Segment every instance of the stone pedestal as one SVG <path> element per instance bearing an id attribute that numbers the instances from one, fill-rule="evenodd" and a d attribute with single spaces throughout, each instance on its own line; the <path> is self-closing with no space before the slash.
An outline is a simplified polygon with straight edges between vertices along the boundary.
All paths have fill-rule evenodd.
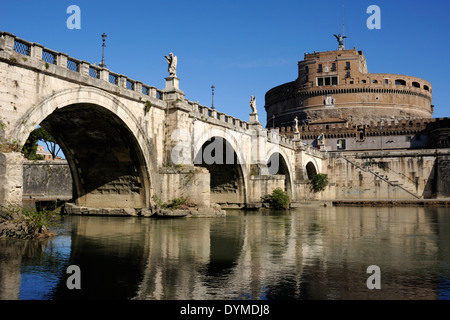
<path id="1" fill-rule="evenodd" d="M 166 85 L 165 89 L 175 89 L 179 90 L 179 81 L 180 79 L 174 76 L 170 76 L 170 77 L 165 78 L 166 82 Z"/>
<path id="2" fill-rule="evenodd" d="M 184 100 L 184 96 L 185 96 L 184 92 L 179 89 L 179 81 L 180 79 L 174 76 L 170 76 L 166 78 L 165 77 L 166 83 L 166 88 L 162 90 L 164 93 L 165 100 Z"/>
<path id="3" fill-rule="evenodd" d="M 5 205 L 22 205 L 23 187 L 23 155 L 17 152 L 5 153 L 0 152 L 0 204 Z"/>
<path id="4" fill-rule="evenodd" d="M 250 117 L 249 123 L 252 124 L 260 124 L 258 118 L 258 113 L 252 113 L 251 112 Z"/>

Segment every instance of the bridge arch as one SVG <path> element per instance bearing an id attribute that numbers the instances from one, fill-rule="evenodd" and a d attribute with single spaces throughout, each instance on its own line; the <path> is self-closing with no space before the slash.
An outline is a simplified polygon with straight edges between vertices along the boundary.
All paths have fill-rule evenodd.
<path id="1" fill-rule="evenodd" d="M 306 164 L 305 169 L 306 173 L 306 177 L 308 180 L 312 180 L 316 175 L 320 173 L 318 169 L 318 167 L 316 161 L 313 160 L 315 159 L 309 159 Z"/>
<path id="2" fill-rule="evenodd" d="M 90 87 L 81 87 L 73 89 L 68 89 L 57 92 L 30 108 L 24 115 L 14 133 L 16 141 L 23 145 L 33 129 L 39 124 L 52 134 L 66 156 L 71 170 L 74 186 L 74 199 L 77 205 L 92 207 L 119 208 L 140 208 L 149 207 L 150 203 L 151 174 L 153 170 L 152 148 L 136 117 L 120 100 L 101 90 Z"/>
<path id="3" fill-rule="evenodd" d="M 199 136 L 195 138 L 193 145 L 194 165 L 201 166 L 207 168 L 210 173 L 210 188 L 211 193 L 210 198 L 212 203 L 217 203 L 224 206 L 229 205 L 236 205 L 241 206 L 247 203 L 247 187 L 248 183 L 246 178 L 248 174 L 242 147 L 244 146 L 238 142 L 238 137 L 227 131 L 216 128 L 210 128 L 202 132 Z"/>
<path id="4" fill-rule="evenodd" d="M 276 148 L 276 150 L 269 151 L 268 156 L 268 163 L 269 174 L 273 174 L 284 175 L 286 180 L 285 181 L 285 190 L 292 199 L 293 195 L 293 173 L 294 171 L 292 165 L 289 160 L 288 156 L 284 150 L 280 148 Z"/>

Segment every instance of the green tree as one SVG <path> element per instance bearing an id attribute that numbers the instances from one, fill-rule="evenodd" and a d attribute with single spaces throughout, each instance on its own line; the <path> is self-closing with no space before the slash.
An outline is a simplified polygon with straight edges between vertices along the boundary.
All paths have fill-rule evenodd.
<path id="1" fill-rule="evenodd" d="M 33 130 L 27 140 L 23 147 L 22 152 L 27 159 L 32 160 L 42 160 L 45 158 L 41 155 L 37 155 L 36 153 L 39 139 L 38 134 L 35 130 Z"/>
<path id="2" fill-rule="evenodd" d="M 289 209 L 290 204 L 291 200 L 289 196 L 285 191 L 280 188 L 279 188 L 272 190 L 272 194 L 264 196 L 262 201 L 269 203 L 270 207 L 274 209 Z"/>
<path id="3" fill-rule="evenodd" d="M 55 159 L 61 150 L 55 139 L 42 127 L 38 127 L 32 131 L 24 146 L 22 151 L 27 159 L 34 160 L 41 160 L 44 158 L 41 156 L 36 154 L 38 144 L 38 140 L 44 142 L 47 147 L 47 149 L 51 154 L 53 159 Z"/>
<path id="4" fill-rule="evenodd" d="M 317 174 L 312 180 L 311 182 L 313 187 L 314 192 L 319 192 L 324 191 L 328 183 L 328 176 L 325 174 Z"/>

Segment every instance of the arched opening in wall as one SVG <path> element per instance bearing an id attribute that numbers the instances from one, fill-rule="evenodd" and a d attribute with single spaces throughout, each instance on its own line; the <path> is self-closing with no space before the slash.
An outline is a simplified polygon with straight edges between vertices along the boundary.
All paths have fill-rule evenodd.
<path id="1" fill-rule="evenodd" d="M 122 120 L 109 110 L 95 104 L 75 104 L 57 109 L 43 120 L 40 125 L 52 135 L 65 154 L 73 180 L 73 200 L 76 205 L 95 208 L 144 208 L 149 206 L 148 192 L 150 181 L 145 160 L 141 150 L 133 134 Z"/>
<path id="2" fill-rule="evenodd" d="M 406 81 L 401 79 L 397 79 L 396 81 L 395 79 L 395 84 L 397 85 L 406 86 Z"/>
<path id="3" fill-rule="evenodd" d="M 412 87 L 419 88 L 420 88 L 420 84 L 417 82 L 412 82 Z"/>
<path id="4" fill-rule="evenodd" d="M 308 162 L 306 166 L 306 171 L 308 180 L 312 180 L 318 173 L 316 168 L 314 164 L 312 162 Z"/>
<path id="5" fill-rule="evenodd" d="M 23 203 L 29 206 L 34 206 L 39 210 L 54 210 L 59 208 L 67 201 L 72 200 L 72 177 L 63 152 L 52 136 L 41 126 L 37 126 L 29 135 L 22 149 L 22 153 L 24 157 L 23 172 Z"/>
<path id="6" fill-rule="evenodd" d="M 210 174 L 210 202 L 218 204 L 222 206 L 235 206 L 242 207 L 245 203 L 245 184 L 242 169 L 235 151 L 231 145 L 225 138 L 215 136 L 211 138 L 204 143 L 196 155 L 194 161 L 194 165 L 206 168 Z"/>
<path id="7" fill-rule="evenodd" d="M 429 86 L 425 85 L 424 86 L 424 90 L 429 91 Z"/>
<path id="8" fill-rule="evenodd" d="M 280 153 L 276 152 L 270 156 L 270 157 L 267 164 L 269 170 L 269 174 L 274 175 L 283 175 L 285 178 L 284 189 L 291 197 L 292 193 L 292 189 L 289 170 L 287 163 L 285 159 Z"/>

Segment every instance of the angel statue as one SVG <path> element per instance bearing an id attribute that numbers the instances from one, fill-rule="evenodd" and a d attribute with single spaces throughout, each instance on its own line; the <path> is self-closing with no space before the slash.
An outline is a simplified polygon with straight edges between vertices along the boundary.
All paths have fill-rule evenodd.
<path id="1" fill-rule="evenodd" d="M 252 113 L 255 114 L 257 113 L 256 104 L 256 97 L 252 95 L 251 98 L 250 103 L 249 101 L 250 105 L 251 109 L 252 109 Z"/>
<path id="2" fill-rule="evenodd" d="M 339 47 L 342 48 L 344 47 L 344 39 L 348 37 L 347 36 L 343 36 L 340 34 L 336 35 L 334 35 L 336 38 L 339 44 Z"/>
<path id="3" fill-rule="evenodd" d="M 168 71 L 170 75 L 171 76 L 176 77 L 177 59 L 177 58 L 172 52 L 168 55 L 170 56 L 165 56 L 166 59 L 168 63 Z"/>

